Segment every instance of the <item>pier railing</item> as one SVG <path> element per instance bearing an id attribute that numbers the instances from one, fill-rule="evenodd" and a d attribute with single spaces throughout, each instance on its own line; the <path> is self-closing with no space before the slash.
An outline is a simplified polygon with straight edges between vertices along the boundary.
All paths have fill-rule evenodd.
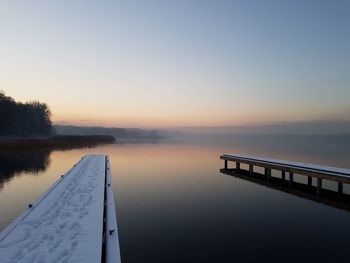
<path id="1" fill-rule="evenodd" d="M 254 172 L 254 166 L 264 168 L 264 174 L 267 181 L 271 180 L 272 174 L 272 170 L 280 171 L 282 180 L 286 180 L 286 174 L 288 174 L 288 181 L 290 188 L 293 184 L 294 179 L 294 174 L 297 174 L 307 176 L 308 180 L 307 186 L 312 186 L 313 177 L 316 181 L 316 194 L 320 196 L 322 189 L 322 179 L 338 182 L 338 193 L 343 194 L 343 184 L 350 184 L 350 169 L 348 169 L 333 167 L 309 164 L 298 162 L 293 162 L 282 160 L 264 158 L 248 155 L 228 154 L 224 154 L 219 157 L 224 161 L 225 170 L 240 173 L 243 171 L 240 164 L 247 164 L 249 168 L 248 173 L 251 176 Z M 228 162 L 234 162 L 235 164 L 234 168 L 229 168 Z"/>

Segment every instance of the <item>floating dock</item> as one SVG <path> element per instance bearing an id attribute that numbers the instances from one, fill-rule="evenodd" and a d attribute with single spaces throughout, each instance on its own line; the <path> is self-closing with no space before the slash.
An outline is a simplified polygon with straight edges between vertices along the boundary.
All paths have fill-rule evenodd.
<path id="1" fill-rule="evenodd" d="M 272 177 L 272 170 L 276 170 L 281 172 L 281 180 L 284 182 L 288 182 L 288 186 L 291 188 L 295 183 L 293 179 L 294 174 L 307 176 L 307 185 L 309 189 L 313 189 L 313 179 L 316 179 L 316 195 L 319 196 L 326 190 L 322 188 L 322 180 L 324 179 L 337 182 L 338 186 L 337 193 L 343 196 L 343 184 L 350 184 L 350 169 L 310 164 L 274 159 L 265 158 L 249 155 L 228 154 L 224 154 L 219 157 L 226 162 L 224 164 L 225 168 L 220 170 L 223 172 L 233 173 L 247 175 L 258 175 L 254 170 L 254 166 L 264 168 L 264 176 L 267 182 L 276 179 Z M 250 170 L 244 170 L 241 168 L 241 164 L 247 164 Z M 234 168 L 228 168 L 228 161 L 236 163 L 235 164 Z M 286 179 L 286 174 L 288 174 L 288 179 Z"/>
<path id="2" fill-rule="evenodd" d="M 65 174 L 34 203 L 29 205 L 28 209 L 0 233 L 0 256 L 1 262 L 101 262 L 121 262 L 113 191 L 111 179 L 111 171 L 108 156 L 104 155 L 89 155 L 84 157 Z"/>

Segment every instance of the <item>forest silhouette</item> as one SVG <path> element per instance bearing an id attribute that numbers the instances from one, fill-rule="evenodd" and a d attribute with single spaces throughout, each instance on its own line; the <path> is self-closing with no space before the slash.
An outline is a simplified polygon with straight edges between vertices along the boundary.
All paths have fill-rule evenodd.
<path id="1" fill-rule="evenodd" d="M 38 101 L 33 101 L 25 103 L 20 102 L 16 102 L 12 97 L 6 96 L 4 92 L 0 90 L 0 136 L 16 136 L 23 137 L 44 136 L 48 136 L 52 134 L 51 112 L 48 105 L 46 103 L 42 103 Z"/>

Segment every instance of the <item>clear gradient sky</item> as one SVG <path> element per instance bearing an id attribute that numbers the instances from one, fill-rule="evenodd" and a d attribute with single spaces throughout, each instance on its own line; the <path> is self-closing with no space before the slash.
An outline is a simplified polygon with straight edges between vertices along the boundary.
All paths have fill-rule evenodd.
<path id="1" fill-rule="evenodd" d="M 49 104 L 53 113 L 53 121 L 60 123 L 130 127 L 221 126 L 278 122 L 282 121 L 335 120 L 350 120 L 350 1 L 334 0 L 218 1 L 22 1 L 11 1 L 0 2 L 0 88 L 19 101 L 39 100 Z"/>

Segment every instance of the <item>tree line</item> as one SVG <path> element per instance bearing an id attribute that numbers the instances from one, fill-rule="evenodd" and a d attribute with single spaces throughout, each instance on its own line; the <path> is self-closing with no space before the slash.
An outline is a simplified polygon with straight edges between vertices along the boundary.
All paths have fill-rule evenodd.
<path id="1" fill-rule="evenodd" d="M 47 104 L 36 101 L 27 102 L 27 103 L 16 102 L 12 97 L 6 96 L 4 92 L 0 90 L 0 136 L 18 136 L 22 137 L 39 136 L 47 136 L 52 134 L 52 130 L 51 113 L 49 108 Z"/>

